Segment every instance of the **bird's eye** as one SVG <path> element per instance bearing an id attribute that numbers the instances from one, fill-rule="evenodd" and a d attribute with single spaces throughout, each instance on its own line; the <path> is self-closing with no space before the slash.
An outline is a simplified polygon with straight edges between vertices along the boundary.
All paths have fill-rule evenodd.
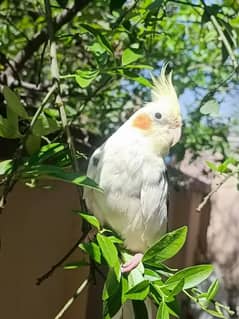
<path id="1" fill-rule="evenodd" d="M 162 114 L 158 112 L 157 111 L 154 115 L 156 119 L 161 119 L 162 118 Z"/>

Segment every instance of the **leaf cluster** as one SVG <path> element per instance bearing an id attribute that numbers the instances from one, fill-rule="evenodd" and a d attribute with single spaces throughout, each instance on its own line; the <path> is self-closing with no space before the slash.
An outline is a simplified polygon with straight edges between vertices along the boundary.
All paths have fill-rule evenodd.
<path id="1" fill-rule="evenodd" d="M 219 284 L 217 280 L 213 282 L 206 292 L 202 292 L 197 288 L 199 284 L 208 278 L 213 271 L 213 267 L 209 264 L 199 265 L 184 268 L 179 270 L 170 268 L 166 264 L 167 261 L 178 253 L 185 243 L 187 232 L 187 227 L 182 227 L 166 234 L 157 242 L 145 252 L 142 261 L 137 267 L 127 274 L 121 272 L 121 264 L 130 260 L 132 256 L 123 246 L 122 241 L 112 230 L 108 229 L 102 228 L 96 217 L 83 212 L 75 212 L 98 230 L 96 237 L 90 242 L 80 244 L 79 248 L 89 255 L 90 259 L 94 260 L 96 264 L 108 266 L 108 272 L 106 277 L 102 295 L 103 305 L 103 318 L 112 318 L 126 302 L 132 301 L 136 318 L 148 319 L 148 312 L 145 301 L 148 297 L 157 306 L 157 319 L 168 319 L 170 316 L 180 318 L 180 309 L 178 301 L 178 296 L 182 293 L 199 305 L 203 310 L 216 317 L 221 318 L 225 318 L 225 310 L 230 313 L 230 309 L 215 301 L 215 297 L 219 288 Z M 82 260 L 77 262 L 66 265 L 65 269 L 77 269 L 87 264 L 86 260 Z"/>

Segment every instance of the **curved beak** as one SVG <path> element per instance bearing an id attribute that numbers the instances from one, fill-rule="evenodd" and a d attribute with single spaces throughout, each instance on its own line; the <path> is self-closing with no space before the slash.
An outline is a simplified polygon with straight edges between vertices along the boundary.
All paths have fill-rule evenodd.
<path id="1" fill-rule="evenodd" d="M 180 125 L 175 128 L 171 129 L 172 131 L 173 140 L 172 141 L 172 146 L 173 146 L 178 143 L 181 137 L 182 129 L 181 130 L 181 125 Z"/>

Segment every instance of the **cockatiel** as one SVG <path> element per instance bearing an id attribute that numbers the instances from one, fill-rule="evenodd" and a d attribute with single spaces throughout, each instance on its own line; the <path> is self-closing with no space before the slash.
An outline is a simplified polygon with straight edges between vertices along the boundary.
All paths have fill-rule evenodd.
<path id="1" fill-rule="evenodd" d="M 167 220 L 167 196 L 168 186 L 164 158 L 168 153 L 170 148 L 180 140 L 182 123 L 178 99 L 171 78 L 171 73 L 166 76 L 166 66 L 163 65 L 160 76 L 157 80 L 153 78 L 152 101 L 138 110 L 102 145 L 94 152 L 90 159 L 87 174 L 91 178 L 96 181 L 103 190 L 103 192 L 85 188 L 84 195 L 88 209 L 100 220 L 103 225 L 108 225 L 116 231 L 122 237 L 126 248 L 135 254 L 131 261 L 122 266 L 122 272 L 129 272 L 138 265 L 146 249 L 153 245 L 166 232 Z"/>

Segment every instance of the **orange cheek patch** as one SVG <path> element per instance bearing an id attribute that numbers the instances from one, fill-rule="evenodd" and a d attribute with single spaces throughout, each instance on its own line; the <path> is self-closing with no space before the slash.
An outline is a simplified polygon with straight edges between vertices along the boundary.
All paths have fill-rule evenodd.
<path id="1" fill-rule="evenodd" d="M 152 121 L 150 117 L 146 114 L 141 114 L 137 116 L 133 121 L 133 126 L 137 128 L 139 128 L 145 130 L 149 129 L 151 127 Z"/>

